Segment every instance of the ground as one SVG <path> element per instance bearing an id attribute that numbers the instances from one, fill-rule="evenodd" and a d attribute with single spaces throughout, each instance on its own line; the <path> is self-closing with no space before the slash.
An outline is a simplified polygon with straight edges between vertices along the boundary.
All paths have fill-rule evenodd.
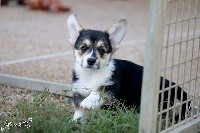
<path id="1" fill-rule="evenodd" d="M 1 18 L 0 29 L 0 69 L 0 73 L 13 74 L 18 76 L 22 76 L 65 83 L 70 83 L 71 79 L 71 71 L 73 60 L 73 53 L 70 45 L 68 42 L 68 32 L 66 26 L 67 17 L 72 13 L 76 13 L 79 20 L 83 27 L 93 29 L 106 30 L 114 23 L 123 18 L 127 19 L 128 23 L 128 30 L 126 35 L 121 44 L 121 48 L 116 53 L 115 57 L 130 60 L 142 65 L 144 61 L 144 48 L 147 26 L 148 2 L 144 0 L 143 1 L 133 0 L 105 0 L 101 1 L 93 0 L 88 0 L 84 1 L 78 0 L 68 0 L 64 2 L 72 7 L 72 12 L 57 14 L 47 12 L 30 10 L 22 6 L 18 6 L 13 2 L 7 7 L 1 7 L 0 20 Z"/>

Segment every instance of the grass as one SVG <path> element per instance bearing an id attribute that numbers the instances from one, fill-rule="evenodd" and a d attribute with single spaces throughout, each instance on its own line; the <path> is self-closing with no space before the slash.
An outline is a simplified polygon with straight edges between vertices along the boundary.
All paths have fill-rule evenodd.
<path id="1" fill-rule="evenodd" d="M 88 117 L 82 122 L 78 121 L 78 122 L 71 121 L 73 114 L 73 109 L 67 101 L 66 103 L 65 97 L 51 94 L 48 92 L 35 92 L 32 99 L 23 98 L 17 101 L 15 105 L 8 115 L 1 116 L 0 123 L 0 127 L 3 127 L 6 121 L 14 123 L 18 123 L 28 119 L 28 118 L 32 118 L 32 122 L 29 122 L 30 126 L 29 128 L 23 127 L 12 127 L 8 129 L 6 128 L 3 132 L 16 133 L 73 133 L 71 132 L 80 133 L 78 132 L 87 133 L 110 133 L 127 132 L 136 133 L 138 132 L 138 128 L 139 114 L 137 114 L 135 109 L 133 108 L 129 110 L 124 107 L 117 107 L 117 111 L 101 110 L 95 110 L 88 112 Z M 2 104 L 1 107 L 8 108 Z M 7 97 L 3 100 L 9 100 Z"/>

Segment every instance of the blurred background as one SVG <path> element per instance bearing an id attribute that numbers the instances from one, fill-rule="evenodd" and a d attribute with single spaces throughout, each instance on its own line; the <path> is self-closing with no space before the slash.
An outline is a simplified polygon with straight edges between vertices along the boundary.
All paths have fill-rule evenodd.
<path id="1" fill-rule="evenodd" d="M 120 48 L 113 57 L 130 60 L 138 64 L 143 65 L 144 59 L 144 47 L 147 29 L 148 9 L 148 0 L 73 0 L 52 0 L 48 4 L 55 1 L 59 2 L 57 6 L 56 3 L 43 7 L 40 5 L 30 5 L 36 3 L 25 3 L 25 5 L 19 0 L 1 0 L 0 15 L 0 73 L 26 77 L 70 84 L 71 80 L 71 72 L 73 61 L 73 52 L 68 40 L 69 37 L 66 25 L 67 18 L 71 13 L 75 13 L 82 27 L 88 29 L 107 30 L 112 24 L 123 18 L 128 20 L 128 29 L 125 38 L 122 40 Z M 32 2 L 36 2 L 39 0 L 32 0 Z M 63 10 L 60 10 L 60 5 Z M 47 3 L 50 0 L 46 0 Z"/>

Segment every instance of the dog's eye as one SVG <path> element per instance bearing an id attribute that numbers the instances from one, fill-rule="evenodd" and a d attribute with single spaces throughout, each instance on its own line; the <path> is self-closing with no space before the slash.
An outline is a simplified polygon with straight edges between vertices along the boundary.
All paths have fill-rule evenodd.
<path id="1" fill-rule="evenodd" d="M 89 48 L 85 45 L 84 45 L 80 48 L 82 51 L 85 51 Z"/>
<path id="2" fill-rule="evenodd" d="M 98 50 L 100 53 L 104 53 L 105 51 L 102 46 L 98 48 Z"/>

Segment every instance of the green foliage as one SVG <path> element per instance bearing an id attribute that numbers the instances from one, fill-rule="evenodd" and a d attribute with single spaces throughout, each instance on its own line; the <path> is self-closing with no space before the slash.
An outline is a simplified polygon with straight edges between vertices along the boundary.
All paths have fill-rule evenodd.
<path id="1" fill-rule="evenodd" d="M 47 92 L 41 92 L 35 94 L 33 100 L 22 99 L 18 101 L 16 107 L 15 111 L 11 113 L 12 115 L 4 117 L 0 120 L 0 127 L 2 127 L 6 120 L 9 122 L 18 123 L 29 118 L 32 118 L 32 123 L 29 123 L 31 128 L 21 127 L 22 128 L 16 127 L 12 128 L 3 130 L 6 132 L 21 133 L 70 133 L 74 132 L 79 133 L 79 132 L 88 133 L 111 133 L 126 132 L 137 133 L 138 129 L 139 114 L 137 114 L 134 108 L 128 110 L 124 107 L 117 107 L 115 111 L 107 110 L 98 110 L 88 111 L 87 118 L 82 121 L 78 121 L 76 122 L 72 121 L 73 113 L 73 109 L 69 104 L 65 104 L 68 102 L 64 102 L 54 95 Z"/>

